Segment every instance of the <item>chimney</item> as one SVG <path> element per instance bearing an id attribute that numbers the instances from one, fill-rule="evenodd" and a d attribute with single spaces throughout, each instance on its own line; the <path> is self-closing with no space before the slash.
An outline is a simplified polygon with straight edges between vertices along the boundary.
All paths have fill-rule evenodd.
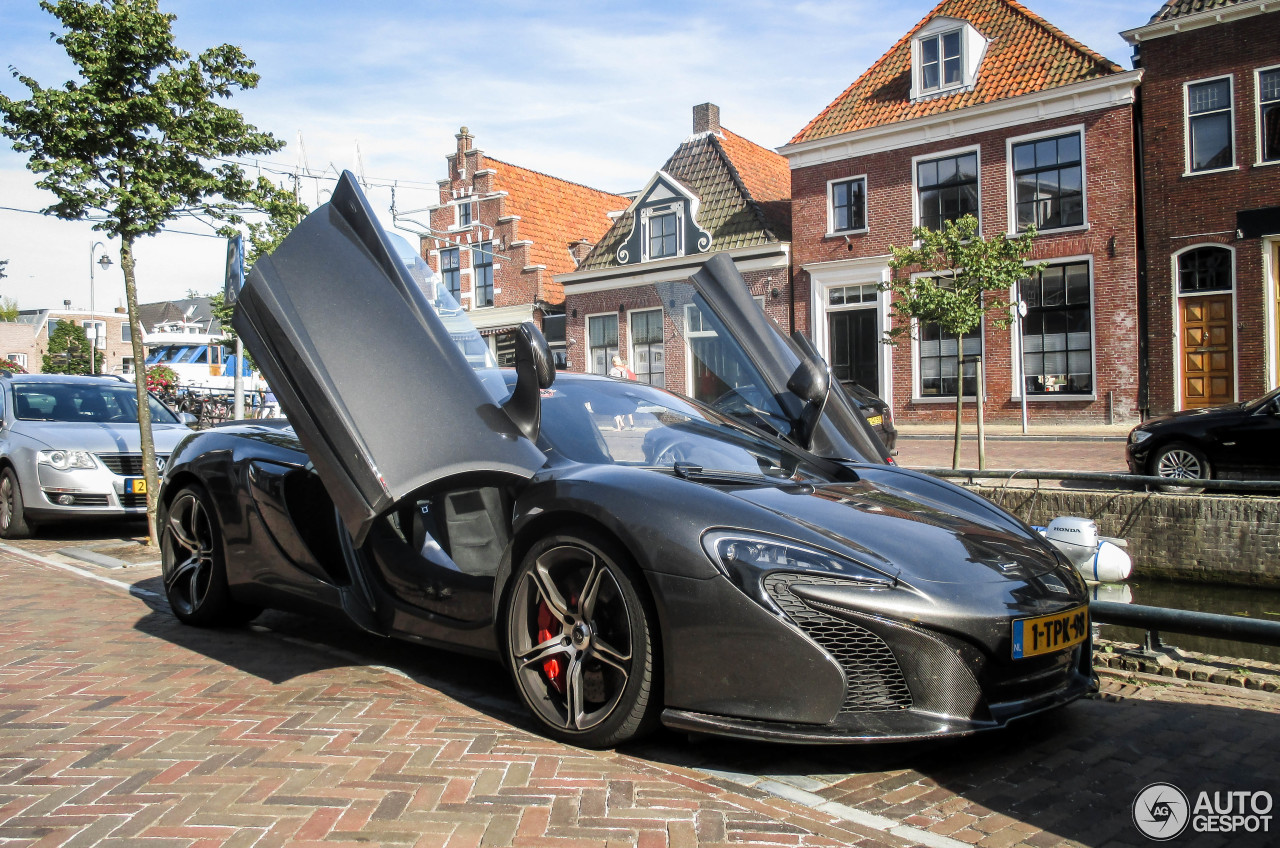
<path id="1" fill-rule="evenodd" d="M 570 252 L 576 264 L 580 264 L 586 257 L 594 246 L 592 242 L 585 238 L 580 238 L 579 240 L 570 243 Z"/>
<path id="2" fill-rule="evenodd" d="M 462 126 L 459 132 L 455 137 L 457 140 L 457 153 L 460 161 L 462 161 L 465 153 L 471 150 L 473 146 L 473 137 L 469 133 L 468 127 Z"/>
<path id="3" fill-rule="evenodd" d="M 693 133 L 697 134 L 709 132 L 719 134 L 720 128 L 719 106 L 711 103 L 704 103 L 693 107 Z"/>

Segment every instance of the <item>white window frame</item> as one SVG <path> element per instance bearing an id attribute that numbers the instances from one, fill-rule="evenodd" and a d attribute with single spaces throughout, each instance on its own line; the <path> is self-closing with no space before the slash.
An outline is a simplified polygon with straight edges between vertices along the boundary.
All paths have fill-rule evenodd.
<path id="1" fill-rule="evenodd" d="M 1235 117 L 1235 95 L 1234 74 L 1225 74 L 1184 82 L 1183 87 L 1184 176 L 1188 177 L 1225 172 L 1238 169 L 1238 164 L 1236 160 L 1237 132 Z M 1218 168 L 1201 170 L 1192 170 L 1192 152 L 1191 119 L 1189 95 L 1191 86 L 1223 80 L 1228 80 L 1229 102 L 1229 125 L 1231 132 L 1231 165 Z"/>
<path id="2" fill-rule="evenodd" d="M 1233 245 L 1216 242 L 1198 242 L 1179 249 L 1170 254 L 1171 282 L 1171 315 L 1174 345 L 1174 391 L 1175 409 L 1182 409 L 1184 404 L 1182 376 L 1182 332 L 1180 310 L 1180 302 L 1184 298 L 1212 296 L 1230 294 L 1232 303 L 1233 349 L 1233 401 L 1239 399 L 1239 381 L 1240 377 L 1239 354 L 1238 275 L 1238 254 Z M 1185 254 L 1204 247 L 1220 248 L 1228 250 L 1231 256 L 1231 289 L 1185 293 L 1180 293 L 1180 258 Z"/>
<path id="3" fill-rule="evenodd" d="M 634 367 L 636 363 L 633 324 L 635 315 L 652 312 L 665 313 L 662 306 L 648 307 L 629 310 L 627 320 L 627 349 L 628 355 L 627 362 L 633 373 L 637 373 Z M 666 366 L 665 345 L 666 341 L 665 314 L 662 315 L 663 337 L 662 345 L 663 349 L 663 384 L 661 388 L 665 388 L 666 381 L 665 370 Z"/>
<path id="4" fill-rule="evenodd" d="M 10 353 L 6 355 L 7 361 L 15 363 L 25 369 L 27 366 L 28 358 L 28 354 L 24 353 Z"/>
<path id="5" fill-rule="evenodd" d="M 978 225 L 978 235 L 982 236 L 984 227 L 982 177 L 982 156 L 980 143 L 957 148 L 913 156 L 911 160 L 912 212 L 912 227 L 921 226 L 919 196 L 918 173 L 918 163 L 955 157 L 972 152 L 976 154 Z"/>
<path id="6" fill-rule="evenodd" d="M 869 194 L 868 175 L 864 173 L 857 175 L 828 180 L 826 196 L 827 221 L 826 236 L 867 233 L 869 229 Z M 834 189 L 836 184 L 848 183 L 862 181 L 863 211 L 863 227 L 837 230 L 835 226 L 835 220 Z"/>
<path id="7" fill-rule="evenodd" d="M 887 256 L 872 256 L 835 263 L 803 266 L 810 276 L 810 314 L 815 317 L 810 327 L 815 346 L 829 361 L 831 354 L 828 322 L 830 289 L 849 285 L 874 284 L 879 285 L 888 283 L 892 277 Z M 880 355 L 879 377 L 881 398 L 892 407 L 895 396 L 893 357 L 888 349 Z M 882 290 L 876 304 L 877 332 L 880 336 L 890 324 L 889 313 L 890 295 Z M 841 309 L 850 307 L 835 307 Z"/>
<path id="8" fill-rule="evenodd" d="M 130 355 L 128 356 L 122 356 L 121 361 L 121 374 L 134 374 L 134 358 Z"/>
<path id="9" fill-rule="evenodd" d="M 1262 120 L 1262 97 L 1261 78 L 1264 73 L 1275 72 L 1280 72 L 1280 65 L 1275 65 L 1255 69 L 1254 76 L 1254 105 L 1255 135 L 1255 167 L 1280 165 L 1280 158 L 1269 160 L 1263 160 L 1263 146 L 1264 130 Z"/>
<path id="10" fill-rule="evenodd" d="M 911 99 L 915 101 L 945 96 L 972 89 L 987 48 L 988 42 L 969 22 L 959 18 L 939 16 L 921 28 L 914 36 L 911 43 Z M 960 33 L 960 53 L 961 81 L 950 85 L 945 84 L 941 38 L 956 31 Z M 934 38 L 939 39 L 939 86 L 925 91 L 923 68 L 923 43 Z"/>
<path id="11" fill-rule="evenodd" d="M 452 202 L 451 204 L 454 208 L 454 214 L 455 220 L 454 225 L 449 229 L 456 230 L 463 230 L 471 228 L 475 223 L 475 210 L 468 210 L 471 214 L 471 222 L 464 224 L 462 221 L 462 207 L 465 205 L 469 207 L 474 201 L 474 195 L 468 195 Z"/>
<path id="12" fill-rule="evenodd" d="M 1044 403 L 1095 402 L 1099 399 L 1097 358 L 1099 345 L 1097 334 L 1097 308 L 1095 270 L 1095 257 L 1090 253 L 1075 256 L 1055 257 L 1046 261 L 1048 266 L 1073 264 L 1087 262 L 1089 270 L 1091 361 L 1093 391 L 1089 394 L 1072 394 L 1059 397 L 1051 396 L 1051 393 L 1039 394 L 1027 393 L 1027 403 Z M 1022 401 L 1024 383 L 1023 374 L 1024 364 L 1020 356 L 1011 356 L 1011 385 L 1013 389 L 1011 400 Z M 1009 350 L 1024 354 L 1019 337 L 1022 321 L 1021 316 L 1009 329 Z M 1016 284 L 1009 289 L 1007 297 L 1010 303 L 1017 305 L 1018 292 Z M 1036 263 L 1024 263 L 1029 267 Z"/>
<path id="13" fill-rule="evenodd" d="M 641 245 L 641 261 L 651 261 L 650 252 L 649 226 L 651 218 L 674 214 L 676 221 L 676 251 L 673 255 L 658 257 L 660 259 L 671 259 L 685 256 L 684 230 L 685 203 L 679 200 L 671 200 L 670 202 L 643 208 L 640 213 Z"/>
<path id="14" fill-rule="evenodd" d="M 911 340 L 911 366 L 912 372 L 911 403 L 916 404 L 955 404 L 956 400 L 954 396 L 927 397 L 922 395 L 922 370 L 920 364 L 920 320 L 912 317 L 910 334 Z M 980 356 L 986 357 L 985 312 L 978 326 L 980 349 Z M 987 368 L 983 367 L 982 372 L 983 397 L 989 399 L 989 394 L 986 390 Z M 913 280 L 937 275 L 920 273 L 911 275 Z M 962 400 L 976 402 L 976 395 L 962 395 Z M 963 392 L 963 374 L 958 375 L 960 392 Z M 961 336 L 960 344 L 964 343 Z"/>
<path id="15" fill-rule="evenodd" d="M 1013 137 L 1006 139 L 1007 218 L 1007 235 L 1016 236 L 1024 232 L 1017 228 L 1017 214 L 1016 181 L 1014 173 L 1013 146 L 1046 138 L 1054 138 L 1077 133 L 1080 139 L 1083 224 L 1066 226 L 1043 230 L 1038 229 L 1037 233 L 1059 233 L 1091 230 L 1088 199 L 1089 195 L 1088 180 L 1089 176 L 1088 153 L 1085 147 L 1086 135 L 1084 123 Z M 979 162 L 979 206 L 981 211 L 981 171 Z"/>
<path id="16" fill-rule="evenodd" d="M 596 373 L 590 370 L 592 365 L 591 324 L 592 319 L 612 317 L 617 321 L 618 337 L 617 350 L 619 354 L 623 349 L 621 344 L 622 338 L 621 334 L 622 323 L 616 311 L 604 311 L 584 315 L 585 350 L 584 373 L 591 374 Z M 608 374 L 608 367 L 606 367 L 604 375 Z M 606 364 L 611 366 L 611 362 Z"/>

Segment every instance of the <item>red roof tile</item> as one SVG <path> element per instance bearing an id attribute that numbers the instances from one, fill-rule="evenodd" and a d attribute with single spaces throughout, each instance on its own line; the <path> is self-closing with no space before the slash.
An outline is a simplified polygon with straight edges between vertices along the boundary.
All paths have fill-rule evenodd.
<path id="1" fill-rule="evenodd" d="M 1123 68 L 1075 40 L 1013 0 L 944 0 L 791 140 L 793 144 L 947 112 L 1121 72 Z M 989 41 L 973 88 L 954 94 L 911 101 L 911 39 L 918 30 L 938 15 L 966 20 Z"/>
<path id="2" fill-rule="evenodd" d="M 496 171 L 492 183 L 494 190 L 508 192 L 504 206 L 505 214 L 521 216 L 517 228 L 518 238 L 534 242 L 530 248 L 531 264 L 546 266 L 547 272 L 543 277 L 545 290 L 541 295 L 549 302 L 556 303 L 563 299 L 562 285 L 551 281 L 551 275 L 575 270 L 576 265 L 569 251 L 570 244 L 583 239 L 595 243 L 607 232 L 613 222 L 606 213 L 626 210 L 631 199 L 597 190 L 486 156 L 483 164 Z"/>

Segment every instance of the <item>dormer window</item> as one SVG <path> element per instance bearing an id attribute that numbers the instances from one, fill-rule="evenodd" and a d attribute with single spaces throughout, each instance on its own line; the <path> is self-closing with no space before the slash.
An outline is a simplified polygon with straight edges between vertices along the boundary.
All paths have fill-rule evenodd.
<path id="1" fill-rule="evenodd" d="M 685 186 L 660 170 L 637 196 L 627 213 L 634 216 L 631 231 L 617 248 L 616 257 L 620 265 L 675 258 L 708 251 L 712 235 L 697 225 L 699 201 Z"/>
<path id="2" fill-rule="evenodd" d="M 962 67 L 962 41 L 960 29 L 951 32 L 922 39 L 920 43 L 922 83 L 922 91 L 927 93 L 962 84 L 963 80 Z"/>
<path id="3" fill-rule="evenodd" d="M 948 94 L 972 88 L 987 45 L 986 39 L 970 24 L 957 18 L 937 17 L 918 31 L 912 43 L 912 100 Z"/>
<path id="4" fill-rule="evenodd" d="M 648 258 L 653 259 L 678 256 L 677 214 L 672 211 L 650 216 L 648 223 Z"/>

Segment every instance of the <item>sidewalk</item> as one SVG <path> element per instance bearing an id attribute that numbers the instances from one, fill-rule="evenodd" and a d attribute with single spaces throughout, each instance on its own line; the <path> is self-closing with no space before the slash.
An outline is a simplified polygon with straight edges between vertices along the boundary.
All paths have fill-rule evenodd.
<path id="1" fill-rule="evenodd" d="M 1114 424 L 1110 425 L 1090 423 L 1085 424 L 1055 423 L 1033 423 L 1029 425 L 1027 434 L 1022 434 L 1021 423 L 986 423 L 985 430 L 986 440 L 1045 441 L 1125 441 L 1135 423 Z M 894 421 L 901 439 L 942 439 L 952 440 L 954 435 L 954 422 L 909 423 Z M 976 426 L 970 417 L 965 418 L 962 433 L 963 439 L 976 441 Z"/>

